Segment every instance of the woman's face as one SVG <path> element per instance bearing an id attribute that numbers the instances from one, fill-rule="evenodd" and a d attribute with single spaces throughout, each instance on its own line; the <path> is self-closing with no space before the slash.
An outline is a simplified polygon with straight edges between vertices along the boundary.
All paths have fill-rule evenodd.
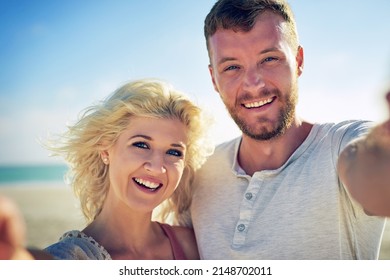
<path id="1" fill-rule="evenodd" d="M 106 151 L 103 155 L 108 157 L 109 165 L 110 190 L 108 194 L 107 200 L 111 200 L 116 205 L 124 205 L 136 211 L 150 212 L 157 206 L 172 195 L 179 183 L 185 166 L 185 160 L 187 149 L 187 130 L 184 124 L 177 119 L 161 119 L 145 117 L 131 117 L 128 127 L 120 136 L 114 146 Z"/>

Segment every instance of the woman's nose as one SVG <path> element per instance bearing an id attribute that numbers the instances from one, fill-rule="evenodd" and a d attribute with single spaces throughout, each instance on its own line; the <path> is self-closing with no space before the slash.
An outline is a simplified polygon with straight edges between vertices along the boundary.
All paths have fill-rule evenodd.
<path id="1" fill-rule="evenodd" d="M 149 159 L 148 158 L 144 164 L 144 167 L 147 171 L 155 173 L 166 173 L 166 170 L 164 162 L 164 158 L 163 156 L 156 153 L 155 152 Z"/>

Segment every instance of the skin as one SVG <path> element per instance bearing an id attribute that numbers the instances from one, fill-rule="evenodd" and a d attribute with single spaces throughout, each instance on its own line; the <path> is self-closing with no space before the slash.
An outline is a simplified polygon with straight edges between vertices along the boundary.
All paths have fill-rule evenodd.
<path id="1" fill-rule="evenodd" d="M 153 210 L 173 194 L 181 178 L 185 164 L 187 136 L 186 127 L 178 119 L 160 119 L 141 117 L 132 117 L 128 126 L 113 146 L 102 153 L 102 158 L 108 158 L 110 185 L 109 191 L 101 212 L 95 220 L 83 231 L 105 247 L 113 259 L 172 259 L 171 244 L 158 224 L 151 221 Z M 180 227 L 174 227 L 180 241 L 189 258 L 198 258 L 195 239 L 191 230 Z M 153 191 L 154 186 L 160 186 Z"/>
<path id="2" fill-rule="evenodd" d="M 227 109 L 243 132 L 242 142 L 239 151 L 238 159 L 241 166 L 250 176 L 255 172 L 266 169 L 275 169 L 281 166 L 304 140 L 310 131 L 312 124 L 302 121 L 296 116 L 295 109 L 298 94 L 297 81 L 303 70 L 304 53 L 302 47 L 293 49 L 283 31 L 285 30 L 283 18 L 268 11 L 259 16 L 252 30 L 248 32 L 236 32 L 232 30 L 219 29 L 209 40 L 210 65 L 209 69 L 214 87 L 219 94 Z"/>
<path id="3" fill-rule="evenodd" d="M 18 208 L 14 202 L 8 198 L 0 195 L 0 260 L 15 259 L 19 259 L 28 260 L 33 259 L 33 256 L 24 248 L 24 244 L 26 239 L 25 234 L 25 224 L 22 216 Z"/>
<path id="4" fill-rule="evenodd" d="M 373 128 L 368 137 L 359 139 L 350 144 L 341 154 L 338 163 L 339 172 L 340 178 L 347 187 L 353 198 L 362 205 L 367 213 L 372 215 L 385 216 L 390 217 L 390 120 L 389 120 Z M 390 91 L 387 95 L 387 102 L 390 110 Z"/>

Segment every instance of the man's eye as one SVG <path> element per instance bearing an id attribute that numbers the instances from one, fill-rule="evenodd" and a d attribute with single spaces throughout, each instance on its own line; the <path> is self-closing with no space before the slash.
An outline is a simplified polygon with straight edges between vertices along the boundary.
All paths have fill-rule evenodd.
<path id="1" fill-rule="evenodd" d="M 263 62 L 271 62 L 279 60 L 275 57 L 268 57 L 264 59 Z"/>
<path id="2" fill-rule="evenodd" d="M 132 144 L 133 146 L 143 149 L 147 149 L 149 148 L 147 144 L 144 142 L 136 142 Z"/>
<path id="3" fill-rule="evenodd" d="M 173 149 L 171 149 L 167 151 L 167 154 L 179 157 L 181 157 L 183 153 L 181 151 Z"/>
<path id="4" fill-rule="evenodd" d="M 239 67 L 234 65 L 233 66 L 229 66 L 224 69 L 224 71 L 230 71 L 239 69 Z"/>

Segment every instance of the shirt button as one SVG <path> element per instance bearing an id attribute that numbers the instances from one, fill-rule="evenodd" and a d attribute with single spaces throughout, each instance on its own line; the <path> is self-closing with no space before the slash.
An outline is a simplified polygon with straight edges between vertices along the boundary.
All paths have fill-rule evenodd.
<path id="1" fill-rule="evenodd" d="M 237 226 L 237 230 L 240 232 L 244 231 L 245 229 L 245 225 L 243 224 L 241 224 Z"/>
<path id="2" fill-rule="evenodd" d="M 248 200 L 251 200 L 253 196 L 252 193 L 249 192 L 245 194 L 245 198 Z"/>

